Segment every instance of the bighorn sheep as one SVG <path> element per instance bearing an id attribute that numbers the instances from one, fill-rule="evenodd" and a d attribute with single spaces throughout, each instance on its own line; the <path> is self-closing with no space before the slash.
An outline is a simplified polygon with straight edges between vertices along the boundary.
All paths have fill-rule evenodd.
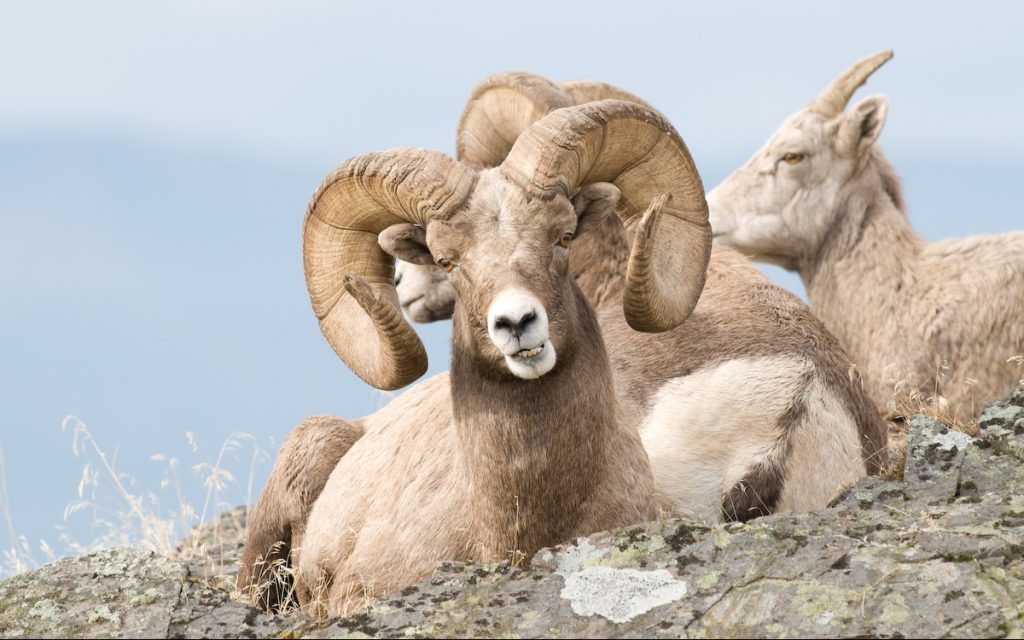
<path id="1" fill-rule="evenodd" d="M 712 252 L 705 289 L 693 314 L 679 329 L 655 335 L 636 334 L 621 321 L 621 296 L 630 237 L 616 217 L 608 217 L 599 228 L 574 243 L 568 266 L 586 296 L 602 313 L 599 318 L 609 346 L 618 396 L 638 416 L 642 436 L 652 463 L 657 491 L 675 509 L 703 519 L 730 518 L 744 519 L 777 511 L 810 509 L 823 506 L 841 486 L 868 472 L 877 474 L 885 464 L 885 425 L 857 382 L 848 379 L 849 361 L 834 339 L 799 300 L 772 284 L 733 251 L 721 247 Z M 504 73 L 487 78 L 474 89 L 460 120 L 456 146 L 459 159 L 477 170 L 500 164 L 520 133 L 543 114 L 575 103 L 611 97 L 642 103 L 640 99 L 610 85 L 593 82 L 554 83 L 534 74 Z M 433 308 L 418 307 L 421 315 L 438 320 L 450 304 L 439 290 L 425 290 L 444 276 L 435 266 L 406 265 L 405 274 L 427 271 L 397 284 L 401 304 L 431 298 Z M 713 487 L 733 487 L 724 498 Z M 722 447 L 723 440 L 734 440 L 735 447 Z"/>
<path id="2" fill-rule="evenodd" d="M 617 209 L 626 226 L 637 230 L 623 292 L 624 320 L 641 331 L 665 331 L 687 319 L 700 295 L 711 244 L 702 185 L 683 142 L 661 115 L 630 102 L 603 101 L 552 113 L 522 134 L 500 167 L 476 172 L 439 153 L 403 148 L 350 159 L 329 175 L 314 195 L 305 218 L 303 251 L 308 289 L 324 335 L 344 362 L 375 388 L 397 388 L 415 380 L 426 368 L 424 348 L 399 311 L 391 253 L 413 263 L 435 262 L 448 271 L 457 299 L 454 309 L 452 370 L 409 390 L 380 411 L 344 429 L 355 443 L 340 437 L 326 457 L 342 454 L 308 513 L 299 550 L 292 548 L 298 598 L 305 605 L 325 601 L 327 613 L 340 614 L 369 596 L 399 588 L 429 573 L 440 560 L 493 560 L 526 553 L 583 534 L 653 518 L 656 504 L 649 462 L 630 415 L 618 402 L 596 315 L 567 271 L 569 243 Z M 339 424 L 325 420 L 288 440 L 265 491 L 291 490 L 289 474 L 310 460 L 321 473 L 322 452 L 308 449 Z M 254 513 L 262 531 L 248 531 L 247 544 L 288 541 L 287 517 L 302 517 L 301 508 L 289 515 Z M 250 581 L 260 573 L 244 566 L 242 573 Z M 261 499 L 256 511 L 275 505 Z"/>
<path id="3" fill-rule="evenodd" d="M 909 225 L 898 178 L 876 142 L 885 123 L 889 105 L 884 95 L 871 95 L 844 112 L 853 93 L 893 54 L 889 50 L 862 59 L 836 78 L 811 104 L 789 117 L 761 149 L 708 195 L 715 242 L 733 247 L 757 260 L 774 263 L 800 273 L 813 311 L 843 344 L 862 371 L 871 396 L 884 411 L 895 390 L 886 378 L 908 376 L 926 398 L 936 392 L 948 402 L 947 413 L 969 418 L 976 415 L 984 402 L 1003 396 L 1019 376 L 1006 360 L 1024 353 L 1024 233 L 1019 232 L 926 243 Z M 952 368 L 943 375 L 936 376 L 945 365 Z"/>

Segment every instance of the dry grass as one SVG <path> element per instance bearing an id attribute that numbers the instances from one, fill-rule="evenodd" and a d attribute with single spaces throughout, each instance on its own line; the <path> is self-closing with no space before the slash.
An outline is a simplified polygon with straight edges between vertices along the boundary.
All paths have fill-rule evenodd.
<path id="1" fill-rule="evenodd" d="M 280 557 L 270 560 L 259 557 L 254 564 L 253 573 L 259 576 L 255 584 L 248 585 L 240 590 L 233 590 L 231 598 L 265 609 L 272 600 L 277 602 L 276 612 L 281 613 L 297 608 L 298 603 L 295 588 L 294 571 L 286 558 Z M 282 541 L 276 544 L 269 555 L 278 557 L 281 548 L 286 544 Z M 271 597 L 272 592 L 275 597 Z"/>
<path id="2" fill-rule="evenodd" d="M 885 419 L 888 425 L 889 472 L 885 475 L 893 479 L 901 479 L 905 463 L 907 438 L 909 430 L 909 418 L 914 415 L 923 415 L 941 422 L 954 429 L 974 436 L 978 434 L 977 413 L 972 407 L 951 404 L 942 393 L 966 391 L 976 383 L 968 378 L 949 380 L 950 363 L 943 362 L 926 378 L 916 372 L 907 373 L 892 365 L 885 371 L 886 383 L 891 385 L 892 391 L 886 406 Z"/>
<path id="3" fill-rule="evenodd" d="M 887 404 L 885 418 L 889 425 L 889 450 L 890 454 L 889 471 L 886 475 L 891 479 L 901 479 L 906 460 L 906 442 L 909 429 L 908 417 L 915 415 L 922 415 L 940 422 L 953 429 L 975 437 L 979 435 L 978 418 L 983 407 L 952 403 L 942 394 L 962 395 L 976 385 L 976 381 L 968 377 L 953 378 L 948 374 L 953 368 L 950 362 L 943 361 L 927 379 L 926 383 L 921 383 L 922 377 L 914 373 L 907 374 L 894 367 L 887 369 L 886 382 L 892 385 L 892 394 Z M 1015 369 L 1017 375 L 1024 375 L 1024 356 L 1013 356 L 1006 361 L 1007 366 Z M 1024 385 L 1024 377 L 1018 381 Z M 930 389 L 927 393 L 921 389 Z"/>
<path id="4" fill-rule="evenodd" d="M 59 556 L 76 555 L 114 546 L 137 546 L 168 556 L 187 554 L 193 564 L 200 562 L 214 572 L 221 545 L 221 523 L 215 516 L 235 503 L 252 504 L 255 474 L 258 465 L 269 463 L 269 456 L 248 433 L 234 432 L 225 440 L 212 461 L 207 457 L 194 433 L 185 434 L 191 454 L 198 461 L 190 466 L 191 474 L 182 479 L 180 457 L 155 454 L 149 459 L 164 465 L 163 475 L 158 488 L 145 488 L 134 477 L 118 468 L 116 449 L 109 455 L 85 424 L 72 415 L 62 422 L 62 432 L 71 434 L 74 457 L 84 460 L 75 498 L 65 507 L 63 524 L 58 526 L 60 545 L 59 551 L 43 541 L 38 546 L 41 557 L 35 554 L 25 537 L 16 535 L 9 506 L 2 454 L 0 449 L 0 498 L 9 540 L 0 563 L 0 575 L 11 575 L 32 569 Z M 90 532 L 88 540 L 80 540 L 72 531 L 71 525 L 80 525 L 84 518 Z M 197 510 L 188 498 L 198 480 L 201 488 L 202 508 Z M 237 472 L 231 469 L 242 465 L 249 476 L 243 491 L 238 491 Z M 203 536 L 187 536 L 191 531 L 209 524 L 213 527 Z M 188 548 L 178 549 L 184 539 Z M 244 460 L 241 453 L 250 452 Z"/>
<path id="5" fill-rule="evenodd" d="M 952 378 L 948 375 L 953 366 L 948 362 L 943 361 L 934 371 L 924 376 L 915 372 L 906 373 L 893 366 L 886 370 L 886 382 L 892 385 L 892 394 L 887 404 L 887 419 L 902 418 L 920 414 L 941 422 L 952 428 L 974 436 L 978 434 L 977 418 L 982 407 L 966 406 L 962 403 L 953 404 L 942 394 L 959 395 L 968 392 L 976 385 L 976 381 L 968 377 Z"/>

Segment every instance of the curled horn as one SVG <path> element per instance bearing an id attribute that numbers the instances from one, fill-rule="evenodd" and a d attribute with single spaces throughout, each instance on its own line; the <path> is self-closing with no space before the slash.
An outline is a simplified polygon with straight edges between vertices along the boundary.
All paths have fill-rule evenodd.
<path id="1" fill-rule="evenodd" d="M 612 182 L 622 193 L 617 212 L 627 231 L 636 231 L 628 266 L 623 301 L 626 320 L 634 330 L 649 332 L 665 331 L 681 324 L 690 315 L 702 291 L 711 249 L 711 233 L 703 186 L 693 161 L 682 139 L 660 114 L 639 104 L 620 100 L 605 100 L 551 112 L 519 137 L 502 166 L 504 174 L 527 189 L 544 194 L 559 193 L 569 197 L 587 183 Z"/>
<path id="2" fill-rule="evenodd" d="M 323 334 L 342 360 L 362 379 L 378 389 L 395 389 L 413 382 L 427 370 L 427 356 L 421 341 L 401 315 L 394 283 L 394 259 L 378 246 L 378 234 L 389 226 L 405 222 L 425 226 L 431 219 L 447 217 L 465 200 L 473 183 L 473 172 L 442 153 L 404 148 L 359 156 L 346 161 L 326 177 L 309 202 L 303 228 L 303 259 L 307 288 Z"/>
<path id="3" fill-rule="evenodd" d="M 507 72 L 488 76 L 474 88 L 460 117 L 456 138 L 456 156 L 460 161 L 477 170 L 498 165 L 504 159 L 521 133 L 536 121 L 554 110 L 574 104 L 570 96 L 544 77 L 526 72 Z"/>
<path id="4" fill-rule="evenodd" d="M 836 78 L 819 94 L 809 107 L 810 110 L 829 118 L 834 117 L 842 113 L 855 91 L 866 82 L 870 75 L 893 57 L 893 51 L 885 50 L 863 58 L 855 63 Z"/>
<path id="5" fill-rule="evenodd" d="M 523 72 L 504 72 L 487 77 L 473 89 L 460 117 L 456 138 L 456 158 L 471 167 L 478 170 L 499 165 L 508 154 L 518 136 L 535 122 L 556 109 L 607 99 L 619 99 L 637 103 L 652 109 L 649 104 L 633 94 L 608 83 L 585 80 L 569 81 L 556 84 L 540 75 Z"/>

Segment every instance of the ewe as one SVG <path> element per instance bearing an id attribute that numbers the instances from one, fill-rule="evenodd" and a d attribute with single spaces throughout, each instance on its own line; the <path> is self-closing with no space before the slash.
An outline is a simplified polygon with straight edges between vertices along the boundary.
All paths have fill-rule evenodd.
<path id="1" fill-rule="evenodd" d="M 868 473 L 877 473 L 884 467 L 886 438 L 883 421 L 859 385 L 849 378 L 850 362 L 834 339 L 799 300 L 771 283 L 733 251 L 719 247 L 713 251 L 703 292 L 694 313 L 679 329 L 656 335 L 637 334 L 622 322 L 622 290 L 633 230 L 613 216 L 573 245 L 568 267 L 587 299 L 600 311 L 599 320 L 607 341 L 619 400 L 635 414 L 652 466 L 656 491 L 666 509 L 704 520 L 747 519 L 772 512 L 820 508 L 847 484 Z M 456 147 L 460 160 L 477 170 L 500 164 L 522 131 L 543 114 L 578 102 L 611 97 L 641 100 L 613 86 L 594 82 L 553 83 L 534 74 L 506 73 L 489 77 L 474 89 L 461 118 Z M 400 303 L 419 317 L 441 319 L 454 302 L 444 296 L 445 274 L 435 267 L 405 264 L 398 288 Z M 576 197 L 577 204 L 600 194 L 582 191 Z M 649 163 L 648 171 L 664 170 Z"/>
<path id="2" fill-rule="evenodd" d="M 440 153 L 402 148 L 353 158 L 331 173 L 313 196 L 305 221 L 303 250 L 308 289 L 324 335 L 342 359 L 367 382 L 379 388 L 396 388 L 414 381 L 427 368 L 424 348 L 398 309 L 391 253 L 411 262 L 433 261 L 448 272 L 455 292 L 452 370 L 407 391 L 379 412 L 356 423 L 308 422 L 283 448 L 254 516 L 238 586 L 246 587 L 262 577 L 254 562 L 274 541 L 288 544 L 294 517 L 304 518 L 303 504 L 280 505 L 282 493 L 300 501 L 317 492 L 299 548 L 292 548 L 297 594 L 303 606 L 341 615 L 373 596 L 402 587 L 429 574 L 440 560 L 488 561 L 531 556 L 537 549 L 581 535 L 653 518 L 656 514 L 650 466 L 635 427 L 614 393 L 611 369 L 594 312 L 567 271 L 569 244 L 617 208 L 627 225 L 638 228 L 624 292 L 626 322 L 647 332 L 671 329 L 687 318 L 700 294 L 711 244 L 703 189 L 682 140 L 660 115 L 630 102 L 607 101 L 552 113 L 521 136 L 502 166 L 476 173 Z M 315 486 L 325 458 L 341 455 L 321 491 Z M 339 436 L 329 452 L 310 448 Z M 570 201 L 580 191 L 602 197 Z M 302 477 L 309 461 L 311 478 Z"/>
<path id="3" fill-rule="evenodd" d="M 876 141 L 886 120 L 889 105 L 884 95 L 869 96 L 847 112 L 843 112 L 854 91 L 893 54 L 887 50 L 862 59 L 832 82 L 811 104 L 788 118 L 760 151 L 707 195 L 715 241 L 735 248 L 757 260 L 773 263 L 800 273 L 813 311 L 837 337 L 863 372 L 870 395 L 884 411 L 890 401 L 898 412 L 908 397 L 895 397 L 890 377 L 908 377 L 912 395 L 945 397 L 947 416 L 974 417 L 985 402 L 1004 396 L 1018 377 L 1006 360 L 1024 353 L 1024 233 L 1019 232 L 927 243 L 909 226 L 899 181 Z"/>

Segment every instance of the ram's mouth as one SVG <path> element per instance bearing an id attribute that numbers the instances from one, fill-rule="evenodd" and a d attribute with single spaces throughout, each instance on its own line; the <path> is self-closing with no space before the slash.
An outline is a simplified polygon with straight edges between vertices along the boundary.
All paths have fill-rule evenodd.
<path id="1" fill-rule="evenodd" d="M 543 350 L 545 345 L 544 344 L 528 349 L 524 349 L 512 354 L 510 356 L 519 359 L 528 359 L 533 358 L 540 354 Z"/>
<path id="2" fill-rule="evenodd" d="M 505 355 L 506 364 L 513 375 L 523 379 L 535 379 L 544 375 L 554 367 L 556 362 L 556 351 L 554 346 L 546 339 L 541 345 L 516 351 Z"/>

